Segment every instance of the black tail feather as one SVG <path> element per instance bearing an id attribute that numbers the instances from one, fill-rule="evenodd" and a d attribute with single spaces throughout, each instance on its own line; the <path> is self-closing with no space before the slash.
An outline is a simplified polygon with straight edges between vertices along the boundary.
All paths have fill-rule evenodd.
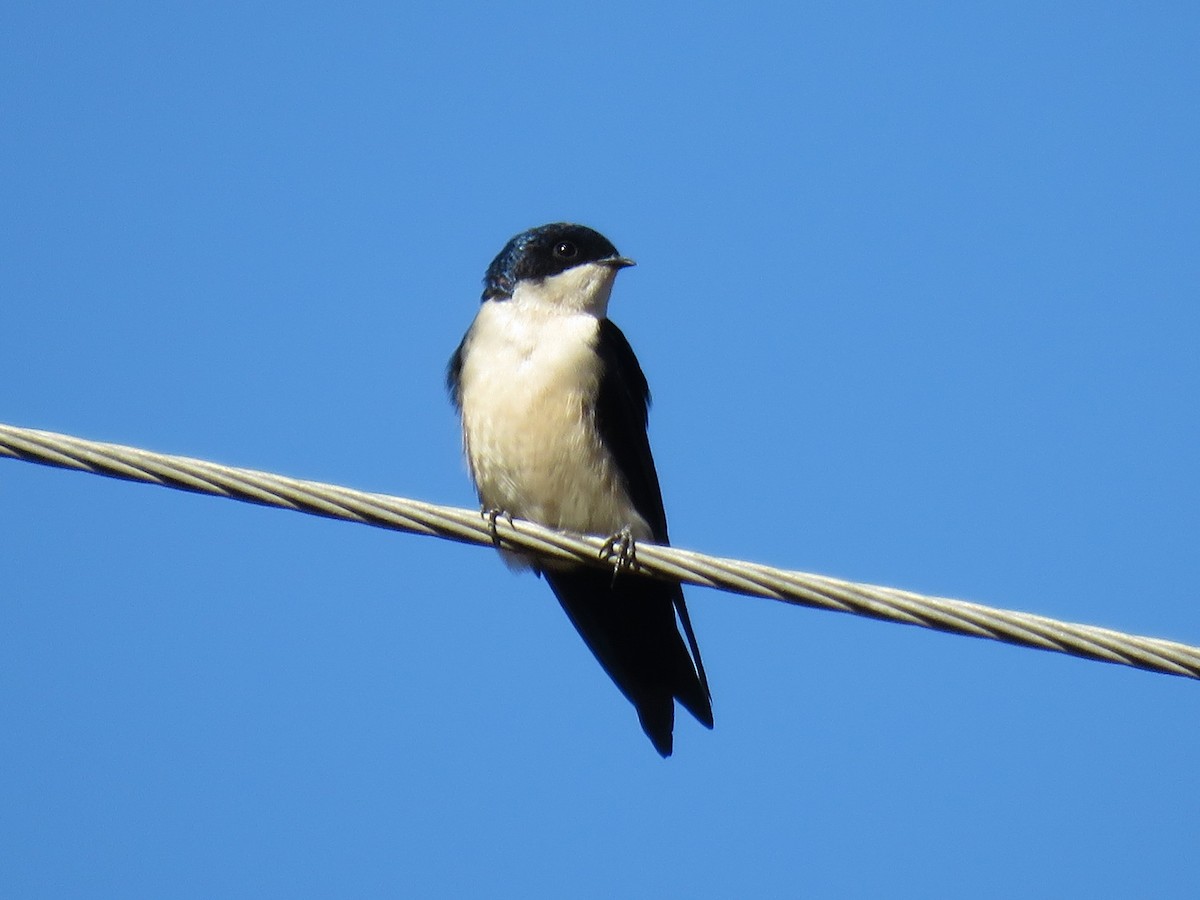
<path id="1" fill-rule="evenodd" d="M 612 574 L 597 568 L 562 571 L 542 571 L 567 615 L 612 680 L 636 708 L 643 729 L 661 756 L 671 755 L 675 699 L 709 729 L 714 725 L 707 681 L 680 585 L 622 573 L 614 581 Z M 676 621 L 677 610 L 687 641 L 686 646 Z"/>

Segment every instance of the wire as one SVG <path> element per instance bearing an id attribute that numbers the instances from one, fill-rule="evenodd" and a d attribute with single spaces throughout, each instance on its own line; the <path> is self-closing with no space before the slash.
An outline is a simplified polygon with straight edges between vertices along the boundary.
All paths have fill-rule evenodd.
<path id="1" fill-rule="evenodd" d="M 499 517 L 493 522 L 478 511 L 439 505 L 144 450 L 127 446 L 95 442 L 56 433 L 0 424 L 0 456 L 271 506 L 395 530 L 508 549 L 595 566 L 611 566 L 602 556 L 605 539 L 555 531 L 530 522 Z M 1168 674 L 1200 679 L 1200 647 L 966 602 L 700 554 L 639 541 L 635 549 L 636 570 L 652 576 L 744 594 L 1058 652 Z"/>

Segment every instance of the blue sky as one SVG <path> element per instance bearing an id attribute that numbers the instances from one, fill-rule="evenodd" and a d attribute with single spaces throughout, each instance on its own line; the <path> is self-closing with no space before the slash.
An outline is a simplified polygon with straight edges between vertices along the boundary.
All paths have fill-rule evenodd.
<path id="1" fill-rule="evenodd" d="M 484 267 L 514 232 L 563 218 L 595 226 L 640 265 L 620 275 L 611 310 L 639 354 L 655 394 L 651 433 L 675 542 L 689 548 L 1200 643 L 1200 418 L 1198 11 L 1194 3 L 625 5 L 184 4 L 8 2 L 0 20 L 0 420 L 440 502 L 473 505 L 443 382 L 444 365 L 475 311 Z M 541 582 L 509 573 L 493 552 L 13 462 L 0 462 L 0 879 L 10 897 L 527 896 L 1191 896 L 1200 873 L 1200 685 L 1180 679 L 697 589 L 687 592 L 714 690 L 715 731 L 680 718 L 673 759 L 660 760 Z"/>

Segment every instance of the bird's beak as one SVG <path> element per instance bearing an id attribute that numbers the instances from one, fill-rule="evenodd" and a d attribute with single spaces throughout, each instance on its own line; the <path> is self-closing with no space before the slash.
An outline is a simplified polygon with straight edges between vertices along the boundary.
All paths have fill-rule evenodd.
<path id="1" fill-rule="evenodd" d="M 603 265 L 609 266 L 614 269 L 619 269 L 636 265 L 635 261 L 629 258 L 619 257 L 611 257 L 598 261 Z"/>

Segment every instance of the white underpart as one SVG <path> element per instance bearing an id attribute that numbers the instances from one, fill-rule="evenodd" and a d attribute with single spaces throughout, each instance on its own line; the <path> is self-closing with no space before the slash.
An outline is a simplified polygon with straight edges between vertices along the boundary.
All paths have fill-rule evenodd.
<path id="1" fill-rule="evenodd" d="M 556 528 L 607 535 L 629 526 L 635 538 L 651 539 L 651 528 L 632 506 L 611 457 L 601 443 L 593 419 L 593 404 L 599 388 L 600 361 L 594 349 L 600 317 L 604 317 L 616 269 L 590 263 L 535 283 L 520 283 L 511 299 L 484 301 L 468 334 L 460 379 L 464 445 L 471 473 L 483 505 Z"/>

